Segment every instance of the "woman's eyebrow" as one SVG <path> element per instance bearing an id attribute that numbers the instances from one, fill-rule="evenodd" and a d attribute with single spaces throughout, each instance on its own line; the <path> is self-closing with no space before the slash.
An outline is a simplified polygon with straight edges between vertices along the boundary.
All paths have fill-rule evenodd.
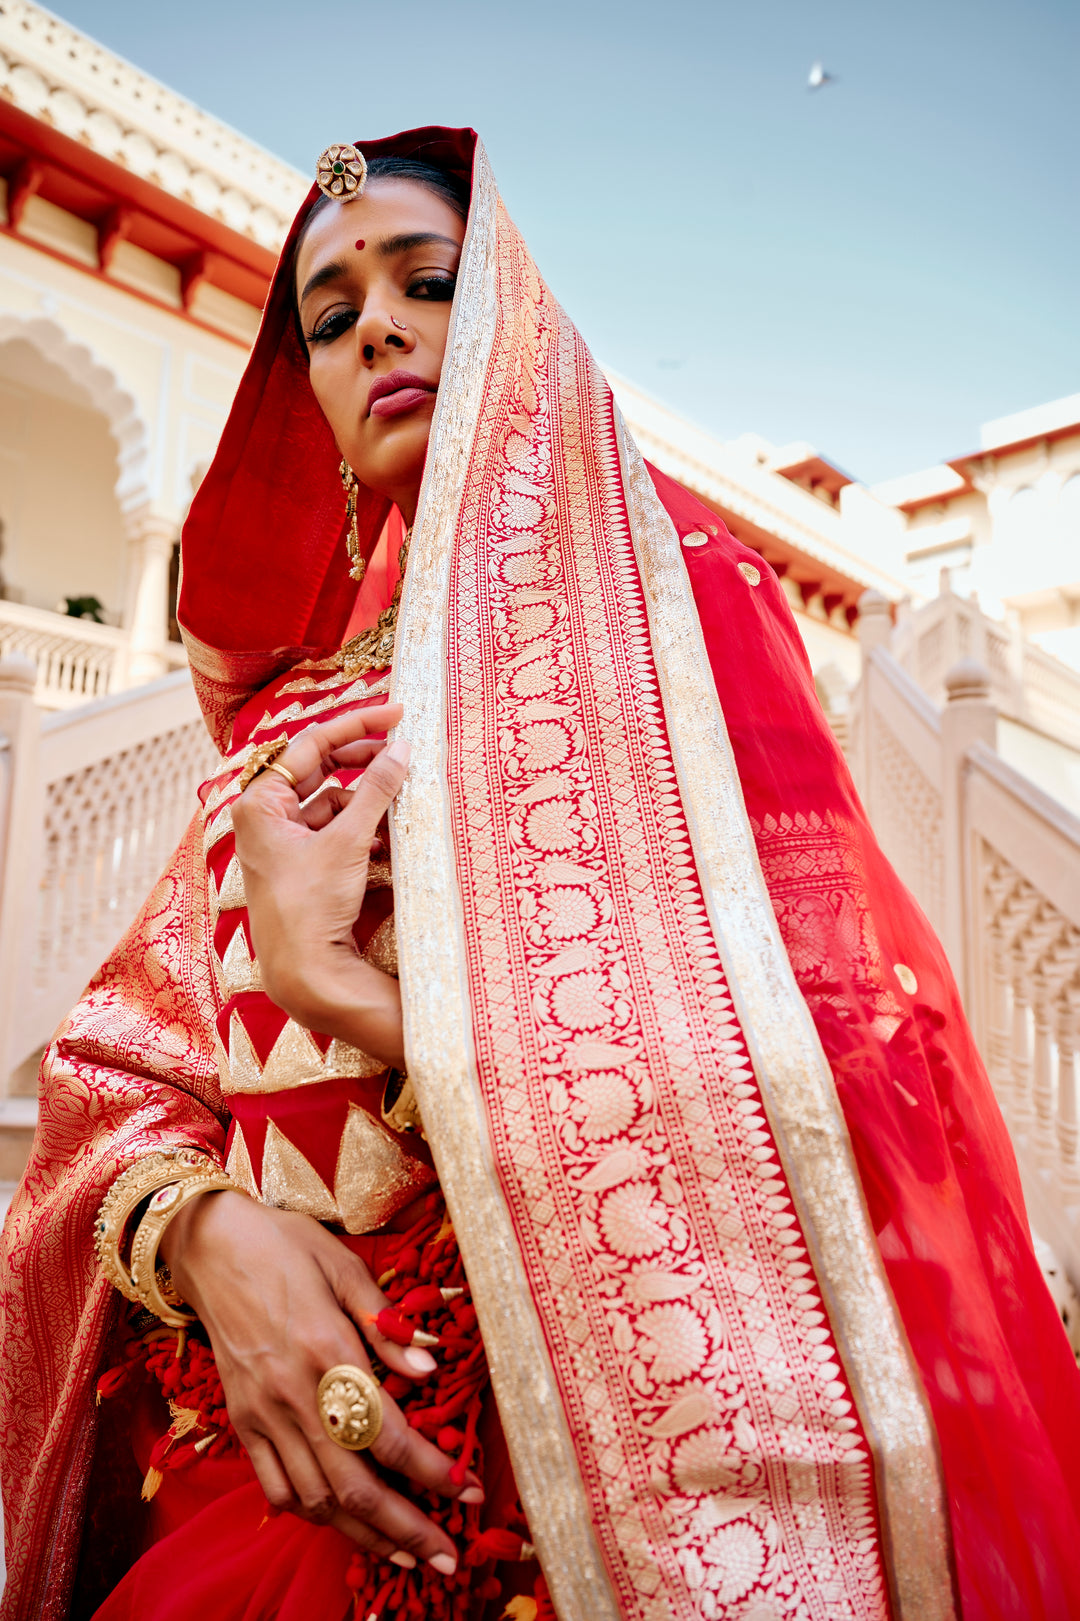
<path id="1" fill-rule="evenodd" d="M 332 261 L 319 268 L 307 281 L 300 295 L 299 303 L 302 304 L 310 294 L 328 283 L 344 278 L 348 273 L 347 267 L 343 261 Z"/>
<path id="2" fill-rule="evenodd" d="M 380 239 L 375 245 L 376 252 L 383 258 L 407 252 L 419 247 L 434 245 L 445 245 L 458 252 L 461 246 L 458 242 L 441 234 L 432 232 L 416 232 L 396 235 Z"/>

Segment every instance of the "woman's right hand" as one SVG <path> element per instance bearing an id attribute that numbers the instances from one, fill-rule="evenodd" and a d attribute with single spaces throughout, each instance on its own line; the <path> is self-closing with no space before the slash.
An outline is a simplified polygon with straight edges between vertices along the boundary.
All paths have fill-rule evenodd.
<path id="1" fill-rule="evenodd" d="M 355 710 L 311 726 L 295 737 L 276 762 L 297 778 L 295 790 L 276 770 L 258 775 L 232 805 L 237 857 L 243 873 L 250 929 L 265 991 L 276 1004 L 304 1027 L 343 1039 L 391 1067 L 405 1067 L 398 981 L 369 964 L 357 950 L 352 932 L 365 896 L 371 850 L 382 820 L 406 776 L 409 745 L 400 741 L 387 745 L 381 736 L 401 719 L 402 706 L 389 704 Z M 322 788 L 327 779 L 343 766 L 365 768 L 353 789 Z"/>
<path id="2" fill-rule="evenodd" d="M 451 1574 L 458 1560 L 452 1541 L 418 1507 L 387 1485 L 368 1459 L 411 1480 L 420 1489 L 468 1502 L 483 1500 L 476 1476 L 467 1475 L 461 1487 L 451 1481 L 453 1460 L 411 1429 L 394 1401 L 383 1393 L 383 1427 L 369 1455 L 349 1452 L 328 1438 L 319 1418 L 315 1395 L 321 1374 L 338 1363 L 371 1369 L 361 1332 L 382 1362 L 393 1371 L 419 1381 L 436 1369 L 429 1352 L 391 1343 L 379 1335 L 373 1319 L 388 1303 L 364 1264 L 313 1218 L 266 1207 L 242 1194 L 211 1191 L 180 1211 L 163 1237 L 162 1252 L 177 1287 L 208 1330 L 231 1419 L 272 1507 L 335 1526 L 362 1547 L 399 1564 L 427 1561 L 443 1574 Z"/>

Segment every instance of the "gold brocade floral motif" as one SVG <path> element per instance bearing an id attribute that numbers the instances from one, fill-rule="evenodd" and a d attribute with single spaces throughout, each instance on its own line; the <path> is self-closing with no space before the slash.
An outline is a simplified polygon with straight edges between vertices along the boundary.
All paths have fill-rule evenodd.
<path id="1" fill-rule="evenodd" d="M 90 1466 L 95 1429 L 86 1422 L 116 1295 L 97 1273 L 91 1249 L 80 1249 L 93 1212 L 124 1167 L 165 1145 L 200 1147 L 218 1164 L 224 1158 L 225 1113 L 210 1041 L 219 1001 L 212 974 L 205 873 L 196 818 L 131 928 L 101 968 L 45 1055 L 39 1129 L 25 1178 L 12 1200 L 6 1233 L 5 1328 L 0 1374 L 10 1423 L 4 1484 L 8 1598 L 19 1595 L 20 1614 L 63 1621 L 79 1551 L 83 1517 L 72 1519 L 68 1504 L 81 1501 Z M 41 1450 L 47 1436 L 57 1438 L 45 1470 Z"/>

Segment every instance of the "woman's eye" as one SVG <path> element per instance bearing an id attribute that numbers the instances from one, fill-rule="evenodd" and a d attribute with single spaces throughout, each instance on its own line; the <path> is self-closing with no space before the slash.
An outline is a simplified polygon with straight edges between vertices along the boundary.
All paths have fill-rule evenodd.
<path id="1" fill-rule="evenodd" d="M 441 301 L 450 301 L 453 297 L 457 279 L 451 274 L 421 277 L 409 284 L 406 296 L 417 298 Z"/>
<path id="2" fill-rule="evenodd" d="M 308 344 L 323 343 L 332 341 L 351 328 L 358 318 L 358 312 L 354 310 L 340 310 L 332 313 L 316 323 L 312 331 L 307 334 Z"/>

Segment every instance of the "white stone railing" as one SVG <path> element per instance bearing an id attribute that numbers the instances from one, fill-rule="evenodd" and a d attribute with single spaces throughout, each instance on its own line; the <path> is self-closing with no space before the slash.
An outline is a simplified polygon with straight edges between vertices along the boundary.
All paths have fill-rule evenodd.
<path id="1" fill-rule="evenodd" d="M 17 652 L 32 660 L 38 670 L 34 698 L 45 708 L 73 707 L 107 694 L 119 685 L 119 668 L 127 638 L 121 629 L 0 600 L 0 658 Z"/>
<path id="2" fill-rule="evenodd" d="M 129 639 L 125 630 L 0 599 L 0 658 L 17 653 L 29 658 L 36 666 L 35 701 L 45 709 L 70 709 L 122 689 L 126 685 Z M 174 669 L 186 664 L 186 652 L 180 643 L 168 643 L 159 651 L 165 663 Z"/>
<path id="3" fill-rule="evenodd" d="M 970 659 L 959 660 L 942 678 L 948 701 L 939 711 L 889 651 L 889 603 L 869 592 L 862 602 L 863 677 L 853 700 L 849 755 L 861 794 L 884 850 L 935 926 L 949 953 L 978 1042 L 1015 1146 L 1033 1228 L 1055 1250 L 1074 1286 L 1080 1286 L 1080 1162 L 1078 1148 L 1076 1056 L 1080 1048 L 1080 820 L 996 754 L 997 710 L 993 675 Z"/>
<path id="4" fill-rule="evenodd" d="M 151 684 L 59 713 L 43 714 L 35 701 L 35 667 L 16 654 L 0 662 L 0 1094 L 33 1058 L 137 912 L 196 807 L 195 787 L 213 768 L 218 757 L 206 733 L 187 671 L 177 671 Z"/>
<path id="5" fill-rule="evenodd" d="M 1080 674 L 1024 638 L 1018 627 L 989 618 L 973 600 L 958 597 L 944 581 L 940 595 L 919 609 L 901 615 L 889 648 L 896 659 L 938 705 L 945 702 L 946 673 L 961 659 L 973 659 L 987 670 L 993 700 L 1000 714 L 1080 748 Z"/>

